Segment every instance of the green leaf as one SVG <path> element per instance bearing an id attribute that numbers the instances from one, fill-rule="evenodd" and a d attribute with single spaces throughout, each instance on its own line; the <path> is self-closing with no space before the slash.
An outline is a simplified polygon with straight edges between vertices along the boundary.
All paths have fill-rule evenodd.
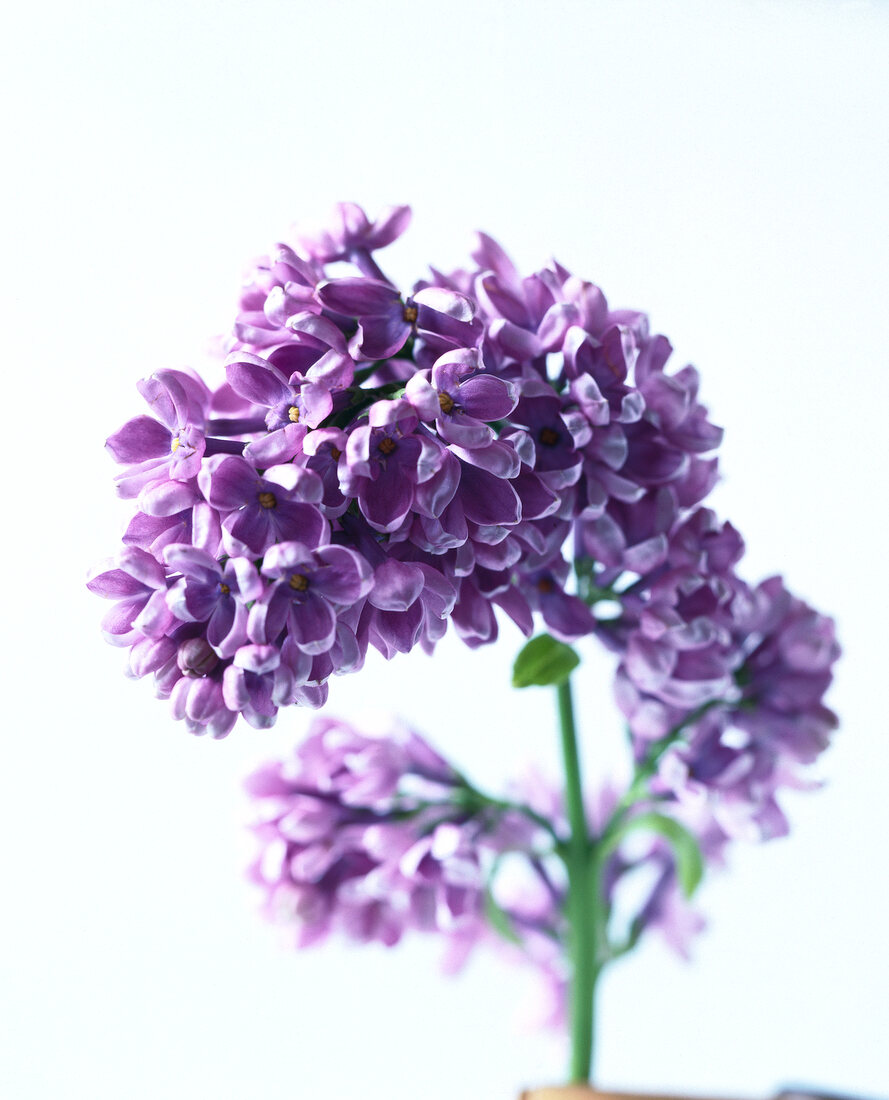
<path id="1" fill-rule="evenodd" d="M 529 686 L 549 686 L 564 683 L 580 662 L 580 658 L 573 648 L 547 634 L 543 634 L 531 639 L 518 654 L 513 667 L 512 685 L 517 688 L 523 688 Z"/>
<path id="2" fill-rule="evenodd" d="M 522 940 L 516 930 L 510 917 L 496 902 L 490 889 L 486 889 L 484 897 L 485 915 L 492 927 L 506 940 L 515 944 L 521 944 Z"/>
<path id="3" fill-rule="evenodd" d="M 675 860 L 678 881 L 686 898 L 690 898 L 702 879 L 704 870 L 704 861 L 697 839 L 688 829 L 673 818 L 655 811 L 648 811 L 628 819 L 605 843 L 603 856 L 615 849 L 629 832 L 639 830 L 647 830 L 657 833 L 665 838 L 671 846 Z"/>

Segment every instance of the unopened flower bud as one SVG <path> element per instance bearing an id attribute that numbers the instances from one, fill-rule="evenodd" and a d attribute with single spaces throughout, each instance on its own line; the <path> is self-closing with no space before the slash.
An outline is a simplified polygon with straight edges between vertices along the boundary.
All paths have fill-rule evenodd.
<path id="1" fill-rule="evenodd" d="M 206 677 L 217 666 L 219 658 L 209 644 L 204 638 L 192 638 L 182 643 L 179 647 L 177 655 L 177 664 L 184 675 L 194 678 Z"/>

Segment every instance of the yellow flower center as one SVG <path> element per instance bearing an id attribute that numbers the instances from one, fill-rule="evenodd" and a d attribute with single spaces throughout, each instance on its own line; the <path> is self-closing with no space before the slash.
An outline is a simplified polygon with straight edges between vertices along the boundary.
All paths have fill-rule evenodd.
<path id="1" fill-rule="evenodd" d="M 180 445 L 180 439 L 178 435 L 173 437 L 171 443 L 171 453 L 175 453 Z"/>
<path id="2" fill-rule="evenodd" d="M 557 430 L 550 427 L 544 427 L 539 434 L 539 438 L 541 443 L 547 446 L 554 446 L 559 442 L 560 436 Z"/>
<path id="3" fill-rule="evenodd" d="M 296 406 L 290 406 L 288 413 L 289 420 L 293 423 L 298 423 L 300 418 L 300 409 Z"/>
<path id="4" fill-rule="evenodd" d="M 219 589 L 221 594 L 230 594 L 230 587 L 224 582 L 219 582 Z"/>
<path id="5" fill-rule="evenodd" d="M 295 573 L 289 578 L 289 586 L 296 591 L 304 591 L 308 588 L 309 582 L 307 577 L 301 574 Z"/>
<path id="6" fill-rule="evenodd" d="M 438 393 L 438 399 L 440 407 L 443 413 L 447 414 L 451 413 L 455 406 L 455 403 L 453 399 L 447 392 L 442 391 Z"/>
<path id="7" fill-rule="evenodd" d="M 403 309 L 403 318 L 404 322 L 412 324 L 417 320 L 418 314 L 418 310 L 416 306 L 410 305 L 405 305 Z"/>
<path id="8" fill-rule="evenodd" d="M 258 500 L 261 506 L 266 509 L 272 509 L 276 507 L 277 503 L 276 496 L 271 492 L 265 491 L 258 494 Z"/>
<path id="9" fill-rule="evenodd" d="M 396 449 L 396 442 L 390 437 L 385 437 L 379 444 L 379 450 L 386 456 L 391 455 Z"/>

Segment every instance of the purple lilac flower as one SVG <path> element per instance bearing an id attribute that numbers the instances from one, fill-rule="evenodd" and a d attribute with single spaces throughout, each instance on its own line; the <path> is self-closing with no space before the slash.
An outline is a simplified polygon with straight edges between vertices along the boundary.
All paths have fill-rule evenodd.
<path id="1" fill-rule="evenodd" d="M 265 914 L 289 930 L 298 948 L 320 943 L 333 934 L 393 946 L 408 932 L 435 932 L 445 943 L 445 970 L 455 972 L 483 945 L 532 965 L 542 979 L 548 1025 L 562 1023 L 570 978 L 565 963 L 567 881 L 552 839 L 567 834 L 563 798 L 536 773 L 510 785 L 511 803 L 486 800 L 416 732 L 402 728 L 386 736 L 364 734 L 339 718 L 319 718 L 291 757 L 264 765 L 246 781 L 257 806 L 259 819 L 254 827 L 259 851 L 249 874 L 262 892 Z M 663 837 L 654 832 L 628 853 L 620 844 L 605 861 L 601 881 L 606 912 L 628 927 L 632 941 L 657 931 L 676 952 L 687 956 L 691 938 L 704 921 L 681 893 L 673 850 Z M 634 806 L 634 815 L 657 807 L 695 835 L 708 862 L 720 863 L 728 838 L 704 804 L 692 805 L 659 794 Z M 606 785 L 591 798 L 587 808 L 590 834 L 601 838 L 619 806 L 619 788 Z M 642 873 L 647 885 L 628 910 L 621 893 L 629 878 Z M 552 836 L 544 836 L 532 816 L 551 823 Z M 496 925 L 491 923 L 491 904 L 501 913 Z"/>
<path id="2" fill-rule="evenodd" d="M 521 851 L 532 843 L 534 827 L 507 820 L 515 814 L 469 814 L 460 797 L 462 782 L 458 774 L 416 732 L 406 730 L 387 738 L 369 736 L 336 719 L 319 719 L 291 759 L 263 767 L 248 780 L 248 789 L 261 807 L 261 819 L 255 830 L 261 849 L 251 875 L 265 894 L 265 910 L 273 919 L 290 924 L 299 946 L 317 943 L 336 932 L 361 941 L 398 942 L 407 931 L 437 932 L 456 938 L 483 934 L 486 880 L 492 860 L 509 848 Z"/>
<path id="3" fill-rule="evenodd" d="M 710 423 L 694 367 L 673 368 L 667 338 L 650 332 L 644 313 L 612 308 L 599 288 L 555 263 L 523 276 L 496 241 L 479 234 L 469 267 L 398 288 L 383 272 L 376 257 L 408 227 L 408 207 L 388 207 L 375 221 L 354 204 L 343 203 L 327 228 L 279 245 L 250 270 L 233 326 L 224 382 L 211 391 L 195 374 L 162 369 L 139 387 L 150 408 L 110 437 L 107 448 L 121 465 L 118 492 L 135 505 L 123 542 L 131 551 L 118 603 L 108 618 L 110 638 L 129 649 L 132 673 L 151 676 L 192 730 L 227 730 L 242 701 L 249 721 L 266 724 L 283 705 L 322 705 L 330 675 L 361 667 L 369 645 L 390 657 L 419 645 L 431 652 L 450 621 L 469 647 L 493 642 L 503 613 L 529 635 L 537 622 L 564 640 L 594 633 L 619 655 L 618 691 L 639 751 L 665 737 L 697 706 L 713 703 L 709 724 L 731 712 L 734 732 L 760 744 L 765 723 L 792 741 L 784 700 L 813 698 L 805 714 L 816 715 L 821 683 L 782 658 L 765 670 L 774 650 L 750 648 L 763 631 L 751 618 L 772 589 L 752 590 L 735 574 L 740 540 L 699 506 L 716 480 L 720 429 Z M 278 567 L 297 545 L 311 596 L 294 588 Z M 808 717 L 799 739 L 813 749 L 826 741 L 825 722 Z M 800 615 L 793 628 L 802 639 L 825 632 L 820 619 Z M 338 572 L 351 578 L 352 603 L 324 588 Z M 619 601 L 619 613 L 605 619 L 595 605 L 605 594 Z M 755 672 L 762 690 L 753 697 L 738 678 Z M 685 738 L 723 737 L 698 726 Z M 200 638 L 219 660 L 201 659 Z M 95 581 L 106 596 L 117 582 Z"/>

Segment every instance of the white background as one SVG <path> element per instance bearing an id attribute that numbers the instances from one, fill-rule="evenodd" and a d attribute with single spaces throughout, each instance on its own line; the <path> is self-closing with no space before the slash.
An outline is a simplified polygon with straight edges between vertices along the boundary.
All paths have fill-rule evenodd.
<path id="1" fill-rule="evenodd" d="M 496 957 L 481 958 L 460 981 L 438 976 L 436 943 L 413 942 L 391 952 L 333 945 L 297 956 L 259 918 L 241 872 L 250 854 L 240 776 L 306 730 L 307 713 L 284 714 L 272 734 L 240 729 L 222 744 L 190 739 L 148 690 L 121 677 L 122 656 L 98 636 L 103 605 L 82 588 L 87 567 L 114 550 L 125 513 L 114 500 L 104 438 L 141 409 L 134 382 L 157 368 L 202 365 L 208 338 L 229 326 L 242 269 L 300 218 L 318 217 L 337 199 L 414 204 L 414 227 L 382 262 L 408 283 L 428 264 L 458 265 L 477 226 L 497 235 L 527 271 L 553 256 L 602 285 L 614 305 L 640 306 L 704 374 L 703 397 L 727 432 L 715 505 L 746 534 L 750 580 L 782 570 L 795 590 L 837 617 L 845 655 L 831 700 L 844 724 L 822 766 L 826 790 L 786 801 L 795 826 L 791 839 L 732 853 L 730 873 L 710 878 L 699 896 L 711 922 L 687 967 L 654 941 L 612 972 L 601 990 L 600 1085 L 755 1097 L 793 1080 L 876 1095 L 889 1092 L 887 903 L 886 362 L 889 8 L 882 2 L 765 2 L 286 3 L 84 3 L 23 6 L 6 16 L 0 73 L 5 90 L 3 196 L 3 667 L 0 1094 L 12 1100 L 359 1097 L 363 1100 L 510 1100 L 523 1085 L 559 1080 L 565 1063 L 562 1040 L 526 1029 L 516 1010 L 534 986 Z M 552 766 L 554 726 L 547 693 L 510 693 L 507 672 L 518 641 L 507 631 L 498 647 L 472 656 L 453 642 L 431 661 L 416 655 L 335 683 L 329 710 L 356 718 L 395 709 L 491 784 L 535 761 Z M 582 695 L 585 765 L 594 771 L 616 726 L 605 670 L 592 670 Z"/>

